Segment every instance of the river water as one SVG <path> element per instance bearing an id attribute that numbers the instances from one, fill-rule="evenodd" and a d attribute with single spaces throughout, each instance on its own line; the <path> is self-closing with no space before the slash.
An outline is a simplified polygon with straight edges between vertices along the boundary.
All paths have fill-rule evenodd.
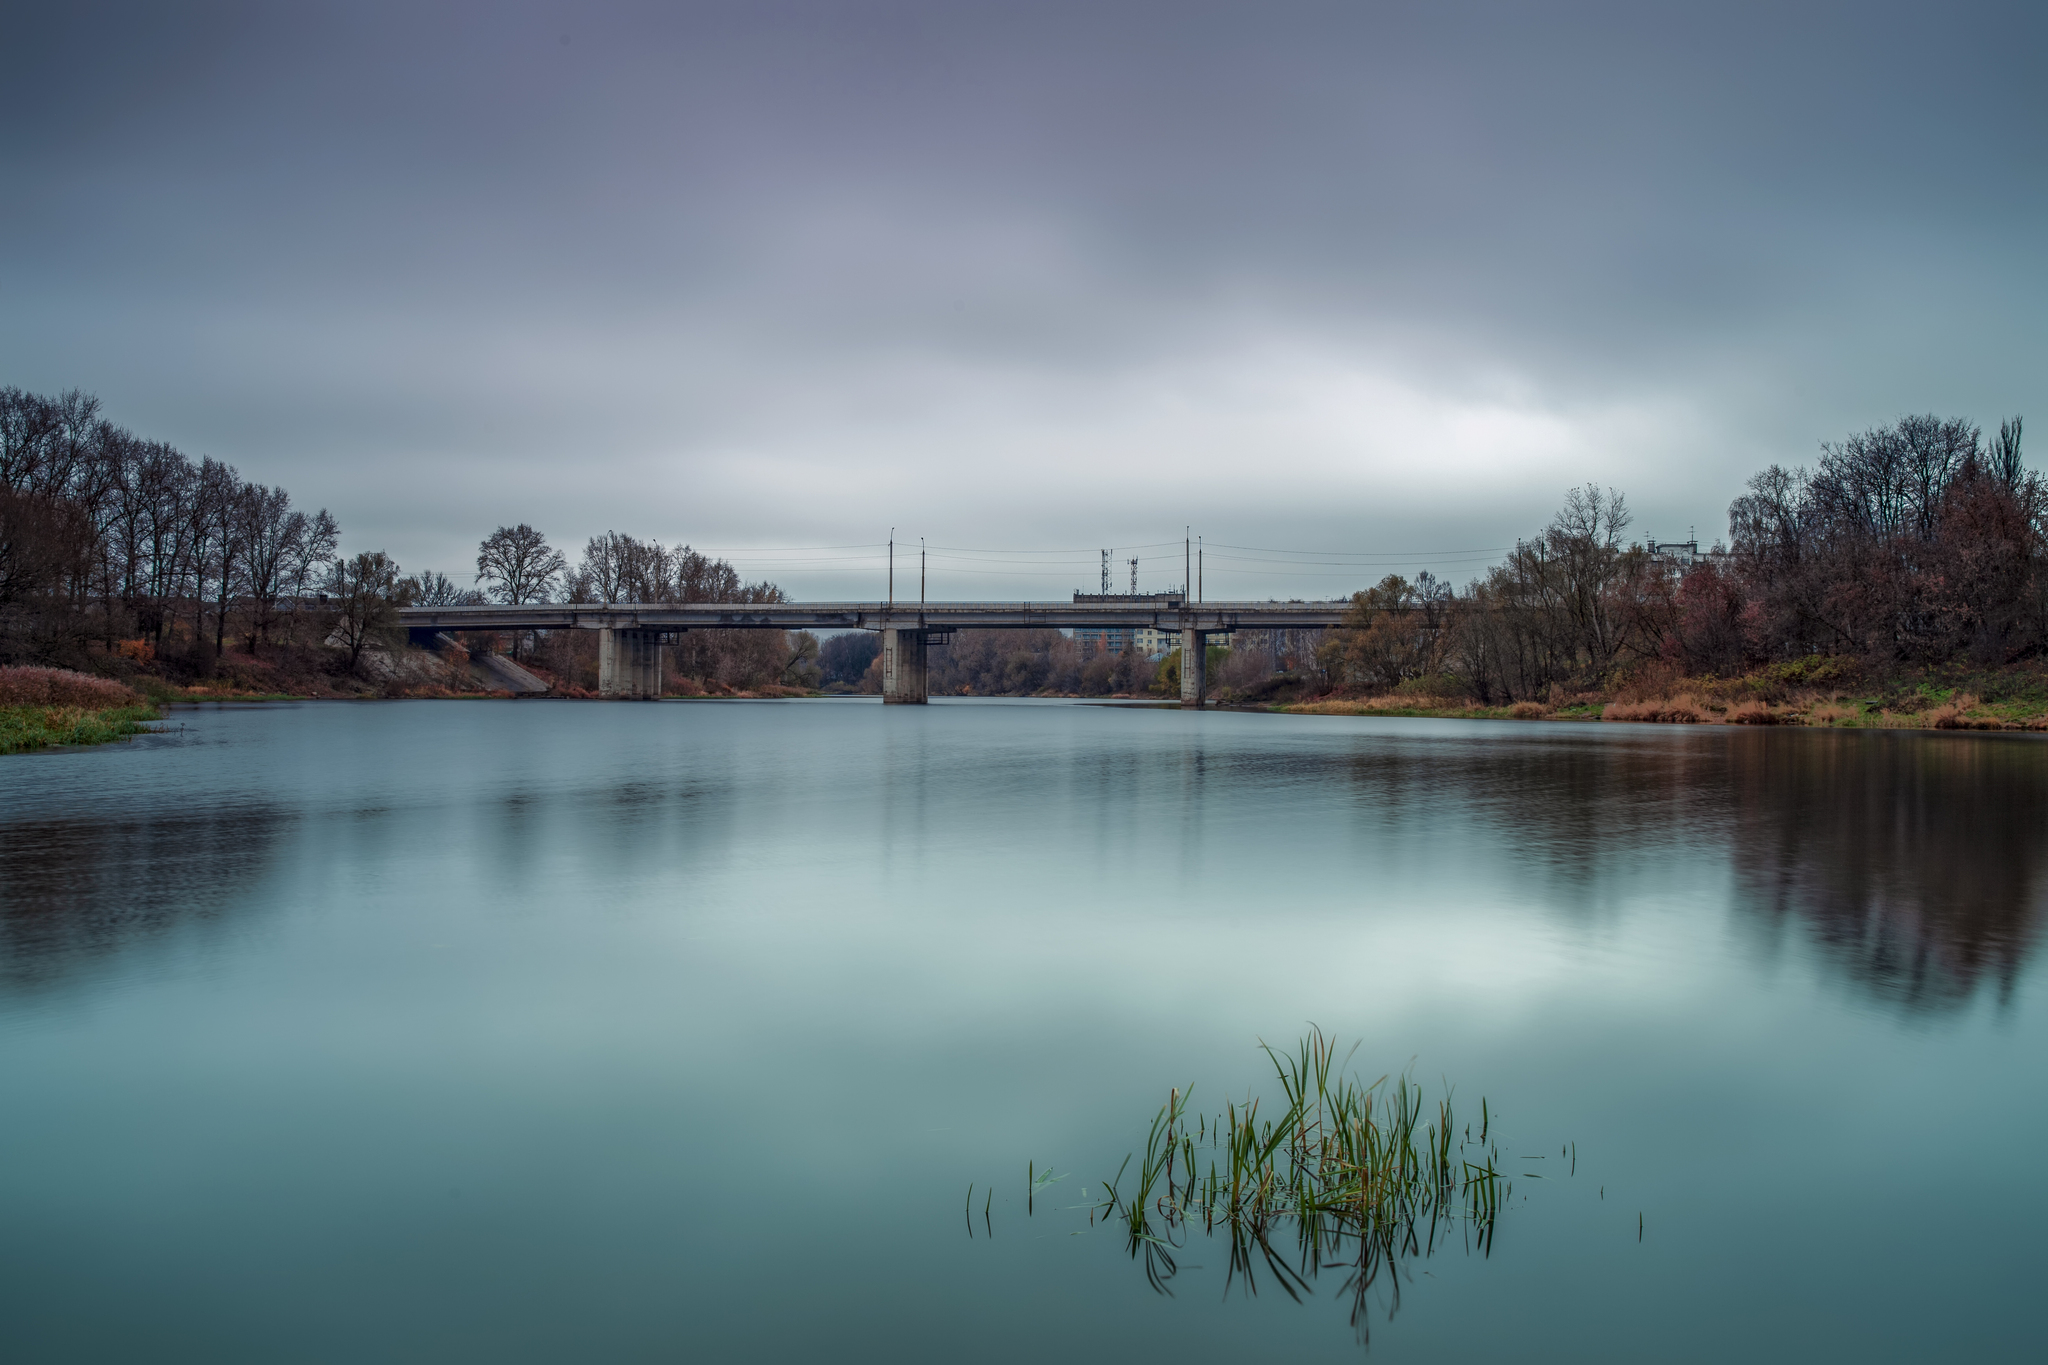
<path id="1" fill-rule="evenodd" d="M 0 1354 L 19 1361 L 1324 1360 L 1919 1360 L 2038 1352 L 2045 998 L 2038 941 L 2048 829 L 2048 747 L 2033 737 L 1201 714 L 1018 701 L 901 708 L 851 701 L 663 705 L 403 702 L 181 710 L 170 733 L 104 749 L 0 759 Z M 1330 1275 L 1296 1303 L 1270 1278 L 1227 1284 L 1227 1248 L 1192 1233 L 1166 1297 L 1084 1205 L 1144 1137 L 1170 1086 L 1193 1086 L 1196 1109 L 1273 1088 L 1257 1040 L 1291 1044 L 1311 1022 L 1344 1039 L 1364 1080 L 1404 1068 L 1472 1113 L 1482 1096 L 1516 1187 L 1484 1256 L 1455 1235 L 1371 1289 L 1360 1324 Z M 1066 1175 L 1026 1203 L 1026 1163 Z"/>

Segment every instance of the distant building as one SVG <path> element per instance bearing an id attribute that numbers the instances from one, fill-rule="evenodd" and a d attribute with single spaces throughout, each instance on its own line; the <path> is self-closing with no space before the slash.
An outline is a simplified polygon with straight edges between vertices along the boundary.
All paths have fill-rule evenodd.
<path id="1" fill-rule="evenodd" d="M 1179 629 L 1142 626 L 1131 630 L 1131 644 L 1141 655 L 1155 660 L 1182 647 Z M 1228 635 L 1209 633 L 1206 638 L 1209 647 L 1234 648 L 1242 632 L 1234 632 Z"/>
<path id="2" fill-rule="evenodd" d="M 1726 561 L 1730 552 L 1717 546 L 1702 552 L 1695 537 L 1684 542 L 1664 542 L 1648 541 L 1645 547 L 1651 561 L 1673 577 L 1681 577 L 1698 565 L 1712 561 Z"/>
<path id="3" fill-rule="evenodd" d="M 1158 630 L 1148 626 L 1135 627 L 1108 626 L 1104 627 L 1075 627 L 1072 633 L 1084 656 L 1096 653 L 1121 653 L 1135 647 L 1142 653 L 1150 654 L 1149 642 L 1161 637 L 1176 636 L 1176 632 Z M 1103 604 L 1156 607 L 1163 610 L 1178 610 L 1183 601 L 1183 594 L 1176 592 L 1152 594 L 1090 594 L 1076 591 L 1073 596 L 1075 604 Z M 1163 647 L 1169 649 L 1178 646 L 1176 637 L 1173 643 Z"/>
<path id="4" fill-rule="evenodd" d="M 1156 659 L 1179 647 L 1179 633 L 1174 630 L 1143 626 L 1132 630 L 1132 646 L 1142 655 L 1148 658 Z"/>

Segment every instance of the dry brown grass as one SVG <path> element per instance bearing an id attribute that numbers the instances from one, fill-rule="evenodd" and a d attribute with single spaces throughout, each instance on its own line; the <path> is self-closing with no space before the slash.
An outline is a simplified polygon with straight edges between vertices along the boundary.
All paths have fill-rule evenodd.
<path id="1" fill-rule="evenodd" d="M 1789 713 L 1778 711 L 1759 699 L 1735 703 L 1729 707 L 1724 717 L 1725 723 L 1744 725 L 1776 725 L 1797 722 L 1797 717 Z"/>
<path id="2" fill-rule="evenodd" d="M 1808 712 L 1807 721 L 1808 725 L 1831 726 L 1843 721 L 1855 718 L 1859 713 L 1857 708 L 1833 702 L 1815 704 Z"/>
<path id="3" fill-rule="evenodd" d="M 0 706 L 60 707 L 95 710 L 145 705 L 143 696 L 121 683 L 65 669 L 13 666 L 0 668 Z"/>
<path id="4" fill-rule="evenodd" d="M 1540 719 L 1549 714 L 1549 709 L 1541 703 L 1530 701 L 1522 701 L 1514 704 L 1510 709 L 1510 716 L 1515 719 L 1526 720 Z"/>
<path id="5" fill-rule="evenodd" d="M 1618 682 L 1613 691 L 1613 701 L 1622 704 L 1658 701 L 1692 689 L 1688 687 L 1687 681 L 1676 667 L 1661 661 L 1650 661 L 1638 666 Z"/>
<path id="6" fill-rule="evenodd" d="M 1602 721 L 1670 723 L 1699 723 L 1712 719 L 1708 708 L 1687 692 L 1676 697 L 1613 702 L 1605 706 L 1601 714 Z"/>
<path id="7" fill-rule="evenodd" d="M 1978 697 L 1958 692 L 1951 700 L 1927 713 L 1927 722 L 1933 729 L 1952 730 L 1998 730 L 2007 728 L 2007 723 L 1994 716 L 1973 716 L 1968 713 L 1982 705 Z M 2018 723 L 2011 728 L 2022 728 Z"/>

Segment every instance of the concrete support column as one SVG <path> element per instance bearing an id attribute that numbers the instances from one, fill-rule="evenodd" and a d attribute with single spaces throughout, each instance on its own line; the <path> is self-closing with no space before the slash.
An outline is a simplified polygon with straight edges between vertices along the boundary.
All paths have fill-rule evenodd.
<path id="1" fill-rule="evenodd" d="M 599 630 L 599 691 L 602 696 L 633 699 L 654 699 L 661 695 L 662 681 L 660 631 L 604 628 Z"/>
<path id="2" fill-rule="evenodd" d="M 1182 634 L 1180 682 L 1182 706 L 1199 709 L 1206 699 L 1206 636 L 1201 630 L 1183 629 Z"/>
<path id="3" fill-rule="evenodd" d="M 924 628 L 908 629 L 891 628 L 882 630 L 883 696 L 885 704 L 927 704 L 929 696 L 927 638 Z"/>

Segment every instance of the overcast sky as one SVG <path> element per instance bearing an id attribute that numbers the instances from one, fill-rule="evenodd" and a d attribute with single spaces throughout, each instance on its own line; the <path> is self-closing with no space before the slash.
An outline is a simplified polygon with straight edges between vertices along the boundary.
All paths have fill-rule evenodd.
<path id="1" fill-rule="evenodd" d="M 0 70 L 7 209 L 0 217 L 0 384 L 97 392 L 111 417 L 337 512 L 347 549 L 386 548 L 406 567 L 468 573 L 482 534 L 528 520 L 570 552 L 606 528 L 716 548 L 803 598 L 881 594 L 871 550 L 890 533 L 934 543 L 932 597 L 1051 596 L 1094 585 L 1097 546 L 1142 556 L 1142 588 L 1178 583 L 1184 525 L 1218 546 L 1205 570 L 1208 597 L 1325 596 L 1423 566 L 1463 582 L 1587 480 L 1625 491 L 1645 537 L 1715 536 L 1748 474 L 1907 412 L 2036 418 L 2048 441 L 2048 5 L 1249 3 L 390 5 L 7 6 Z"/>

